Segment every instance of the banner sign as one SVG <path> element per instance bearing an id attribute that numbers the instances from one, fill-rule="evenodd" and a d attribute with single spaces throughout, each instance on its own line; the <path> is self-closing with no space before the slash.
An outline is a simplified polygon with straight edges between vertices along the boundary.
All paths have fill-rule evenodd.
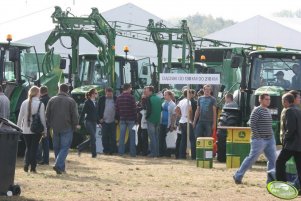
<path id="1" fill-rule="evenodd" d="M 159 83 L 162 84 L 207 84 L 216 85 L 220 84 L 220 74 L 185 74 L 167 73 L 160 73 Z"/>

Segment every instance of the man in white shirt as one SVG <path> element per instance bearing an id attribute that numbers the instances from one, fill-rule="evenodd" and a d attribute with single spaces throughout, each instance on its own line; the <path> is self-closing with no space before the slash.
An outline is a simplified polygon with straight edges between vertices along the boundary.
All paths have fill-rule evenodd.
<path id="1" fill-rule="evenodd" d="M 183 97 L 186 97 L 177 104 L 176 111 L 177 115 L 181 116 L 180 120 L 179 120 L 181 132 L 182 134 L 180 145 L 179 156 L 180 159 L 186 159 L 187 138 L 187 125 L 189 125 L 189 136 L 191 147 L 191 159 L 195 159 L 196 157 L 196 150 L 195 137 L 193 132 L 191 118 L 192 120 L 192 110 L 190 98 L 191 96 L 191 92 L 187 90 L 186 89 L 183 93 Z"/>

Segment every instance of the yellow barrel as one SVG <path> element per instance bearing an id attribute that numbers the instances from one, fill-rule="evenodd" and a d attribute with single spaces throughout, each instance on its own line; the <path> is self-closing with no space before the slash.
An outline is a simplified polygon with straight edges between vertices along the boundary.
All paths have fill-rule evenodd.
<path id="1" fill-rule="evenodd" d="M 206 168 L 212 168 L 213 164 L 213 138 L 211 137 L 198 137 L 196 143 L 196 157 L 197 167 Z"/>
<path id="2" fill-rule="evenodd" d="M 227 134 L 226 155 L 226 167 L 229 168 L 239 168 L 244 159 L 249 155 L 250 147 L 250 141 L 251 131 L 249 127 L 228 127 L 227 130 Z"/>

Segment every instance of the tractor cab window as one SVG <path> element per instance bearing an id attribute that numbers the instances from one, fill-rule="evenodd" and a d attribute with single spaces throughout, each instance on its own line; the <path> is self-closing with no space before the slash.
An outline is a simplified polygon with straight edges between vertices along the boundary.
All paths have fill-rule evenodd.
<path id="1" fill-rule="evenodd" d="M 104 66 L 103 62 L 100 62 L 96 60 L 87 60 L 85 59 L 81 61 L 80 76 L 80 80 L 83 86 L 84 85 L 99 85 L 106 86 L 108 82 L 107 78 L 107 74 L 105 72 Z"/>
<path id="2" fill-rule="evenodd" d="M 31 49 L 27 49 L 22 51 L 21 52 L 20 58 L 21 66 L 21 75 L 22 79 L 24 79 L 32 81 L 37 80 L 39 77 L 39 71 L 36 54 Z M 42 73 L 44 72 L 40 72 L 40 76 L 42 76 Z"/>
<path id="3" fill-rule="evenodd" d="M 126 62 L 124 66 L 123 67 L 123 83 L 131 83 L 131 64 L 130 62 Z"/>
<path id="4" fill-rule="evenodd" d="M 106 85 L 108 84 L 108 80 L 107 76 L 105 72 L 104 63 L 102 62 L 98 62 L 98 60 L 94 66 L 93 80 L 93 84 L 100 85 Z"/>
<path id="5" fill-rule="evenodd" d="M 148 85 L 151 85 L 152 79 L 152 73 L 154 72 L 151 65 L 150 64 L 150 59 L 148 58 L 142 58 L 144 59 L 137 60 L 138 64 L 138 84 L 140 88 L 143 88 Z"/>
<path id="6" fill-rule="evenodd" d="M 9 61 L 5 61 L 4 63 L 5 67 L 4 70 L 5 68 L 4 75 L 4 80 L 9 81 L 14 81 L 15 79 L 14 67 L 14 63 Z"/>
<path id="7" fill-rule="evenodd" d="M 263 86 L 277 86 L 281 87 L 285 90 L 289 90 L 293 89 L 297 90 L 301 90 L 301 79 L 300 60 L 296 59 L 295 60 L 284 58 L 255 58 L 252 65 L 253 71 L 252 69 L 251 81 L 253 81 L 250 86 L 254 89 Z"/>
<path id="8" fill-rule="evenodd" d="M 120 89 L 124 83 L 131 83 L 131 67 L 132 61 L 130 61 L 124 62 L 126 61 L 122 58 L 120 58 L 115 60 L 115 79 L 116 89 Z"/>
<path id="9" fill-rule="evenodd" d="M 15 62 L 9 60 L 9 52 L 10 51 L 6 50 L 0 53 L 4 54 L 3 55 L 4 59 L 4 69 L 3 67 L 4 75 L 4 80 L 9 81 L 14 81 L 16 80 L 15 71 Z"/>

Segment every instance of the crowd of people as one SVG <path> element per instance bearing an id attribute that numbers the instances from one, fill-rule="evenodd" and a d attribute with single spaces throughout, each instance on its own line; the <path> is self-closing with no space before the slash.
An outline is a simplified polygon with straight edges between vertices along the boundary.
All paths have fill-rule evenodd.
<path id="1" fill-rule="evenodd" d="M 154 92 L 154 87 L 150 86 L 145 86 L 141 99 L 137 103 L 132 93 L 132 88 L 130 84 L 124 84 L 121 94 L 116 98 L 113 89 L 109 87 L 105 88 L 105 94 L 98 98 L 98 93 L 96 89 L 92 88 L 86 94 L 86 101 L 84 102 L 82 111 L 78 115 L 78 108 L 76 103 L 69 94 L 69 86 L 65 84 L 61 84 L 57 95 L 51 98 L 48 96 L 48 88 L 44 86 L 40 87 L 34 86 L 29 89 L 28 93 L 28 97 L 21 105 L 19 114 L 17 124 L 22 130 L 26 147 L 23 168 L 25 172 L 29 171 L 35 173 L 37 170 L 37 164 L 44 165 L 49 165 L 49 149 L 50 137 L 52 137 L 53 148 L 55 157 L 55 162 L 53 168 L 57 174 L 61 174 L 65 172 L 65 161 L 72 142 L 74 131 L 84 125 L 85 129 L 89 135 L 87 139 L 77 146 L 79 157 L 82 151 L 90 147 L 92 158 L 97 158 L 96 143 L 96 128 L 100 127 L 102 131 L 102 139 L 103 153 L 107 155 L 117 154 L 123 156 L 127 151 L 132 158 L 141 155 L 151 157 L 170 157 L 171 153 L 168 149 L 166 141 L 166 137 L 169 132 L 177 131 L 177 136 L 175 154 L 176 158 L 185 160 L 188 155 L 187 150 L 187 137 L 189 137 L 191 148 L 191 160 L 196 158 L 195 142 L 197 136 L 210 136 L 215 125 L 216 102 L 214 97 L 210 95 L 211 89 L 210 85 L 205 85 L 203 90 L 198 93 L 203 98 L 199 98 L 194 90 L 184 89 L 182 95 L 177 103 L 173 92 L 167 89 L 162 91 L 163 98 Z M 2 87 L 0 87 L 0 98 L 2 103 L 1 112 L 1 117 L 5 118 L 9 118 L 9 99 L 4 95 Z M 44 129 L 41 133 L 32 132 L 33 116 L 37 114 Z M 135 125 L 138 125 L 138 139 L 136 137 Z M 126 137 L 128 134 L 128 143 L 126 143 Z M 187 125 L 190 128 L 187 134 Z M 206 128 L 203 133 L 202 127 Z"/>
<path id="2" fill-rule="evenodd" d="M 87 147 L 91 148 L 92 159 L 97 157 L 95 136 L 97 126 L 102 128 L 102 136 L 103 154 L 108 155 L 117 154 L 122 157 L 128 150 L 130 157 L 141 155 L 151 157 L 170 157 L 171 153 L 167 150 L 166 137 L 168 132 L 177 131 L 175 157 L 179 159 L 186 159 L 188 155 L 187 150 L 187 138 L 189 138 L 191 159 L 196 159 L 196 137 L 209 137 L 216 128 L 216 115 L 217 105 L 216 100 L 212 95 L 211 85 L 206 85 L 197 93 L 193 90 L 183 88 L 181 97 L 176 101 L 173 92 L 167 89 L 162 91 L 163 98 L 155 93 L 153 86 L 145 86 L 140 100 L 136 103 L 130 84 L 124 84 L 122 92 L 117 98 L 114 94 L 113 89 L 109 87 L 105 89 L 105 94 L 98 98 L 98 92 L 95 88 L 88 90 L 81 114 L 79 116 L 77 105 L 69 94 L 69 85 L 61 84 L 57 95 L 50 99 L 47 87 L 31 87 L 28 93 L 28 97 L 21 105 L 17 125 L 22 129 L 26 147 L 24 162 L 24 171 L 36 172 L 37 164 L 49 164 L 49 137 L 52 129 L 52 137 L 55 160 L 53 168 L 58 175 L 65 172 L 65 162 L 72 140 L 74 131 L 81 128 L 80 125 L 84 125 L 86 130 L 89 134 L 89 138 L 77 146 L 79 156 Z M 301 122 L 300 93 L 296 91 L 290 91 L 282 96 L 283 110 L 281 114 L 281 137 L 283 148 L 277 157 L 276 146 L 272 125 L 272 117 L 268 108 L 272 98 L 266 93 L 259 95 L 259 106 L 254 108 L 250 116 L 251 138 L 251 148 L 250 152 L 233 176 L 235 183 L 240 184 L 245 173 L 256 161 L 260 154 L 264 153 L 268 161 L 267 166 L 268 171 L 275 171 L 277 181 L 286 181 L 285 170 L 285 164 L 293 156 L 295 160 L 300 184 L 301 182 Z M 3 104 L 0 111 L 1 117 L 9 118 L 9 101 L 3 93 L 2 87 L 0 87 L 0 99 Z M 39 113 L 41 123 L 45 129 L 40 133 L 31 132 L 32 115 Z M 226 94 L 225 99 L 225 105 L 238 106 L 233 100 L 232 94 Z M 138 144 L 136 145 L 136 132 L 133 128 L 138 124 Z M 128 148 L 125 142 L 128 133 Z M 117 134 L 118 126 L 120 132 Z"/>

